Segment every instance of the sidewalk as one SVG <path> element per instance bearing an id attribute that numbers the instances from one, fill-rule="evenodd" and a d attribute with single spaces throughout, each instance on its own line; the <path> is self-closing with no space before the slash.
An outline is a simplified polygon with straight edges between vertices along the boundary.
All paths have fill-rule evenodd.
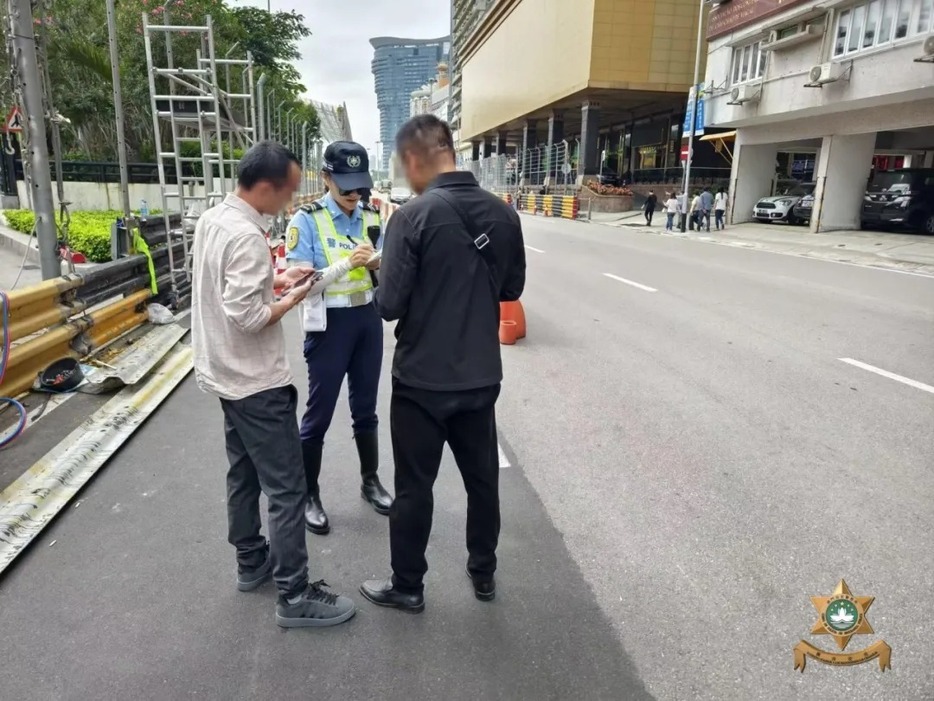
<path id="1" fill-rule="evenodd" d="M 28 237 L 5 226 L 0 225 L 0 289 L 8 290 L 12 288 L 15 282 L 17 288 L 37 283 L 42 280 L 38 261 L 38 251 L 33 240 L 28 239 Z M 27 247 L 30 243 L 31 245 L 27 254 Z"/>
<path id="2" fill-rule="evenodd" d="M 664 229 L 664 215 L 657 218 L 652 227 L 646 227 L 639 211 L 615 215 L 601 215 L 601 219 L 593 218 L 594 223 L 667 236 L 685 237 L 704 242 L 835 261 L 859 265 L 884 268 L 934 276 L 934 237 L 922 235 L 871 231 L 839 231 L 815 234 L 809 232 L 807 228 L 783 224 L 768 224 L 746 223 L 730 226 L 724 231 L 693 231 L 668 233 Z"/>

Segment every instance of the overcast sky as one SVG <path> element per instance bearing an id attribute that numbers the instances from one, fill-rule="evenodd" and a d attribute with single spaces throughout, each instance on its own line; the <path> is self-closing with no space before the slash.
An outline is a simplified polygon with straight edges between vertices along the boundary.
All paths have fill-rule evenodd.
<path id="1" fill-rule="evenodd" d="M 364 0 L 355 2 L 344 0 L 271 0 L 272 11 L 295 11 L 303 15 L 312 33 L 300 46 L 302 58 L 297 67 L 311 99 L 333 104 L 346 102 L 354 138 L 374 153 L 379 135 L 379 123 L 371 65 L 373 50 L 369 43 L 370 38 L 377 36 L 396 36 L 410 38 L 435 38 L 449 35 L 450 29 L 450 0 Z M 232 4 L 248 4 L 266 7 L 266 0 L 231 0 Z"/>

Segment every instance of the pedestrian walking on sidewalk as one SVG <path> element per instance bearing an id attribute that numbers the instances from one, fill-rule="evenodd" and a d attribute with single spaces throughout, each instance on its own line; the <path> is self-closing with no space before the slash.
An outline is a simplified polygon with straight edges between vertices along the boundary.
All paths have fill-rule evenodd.
<path id="1" fill-rule="evenodd" d="M 700 219 L 701 195 L 700 192 L 696 192 L 691 202 L 689 215 L 690 219 L 689 228 L 693 231 L 696 227 L 699 231 L 700 225 L 699 221 Z"/>
<path id="2" fill-rule="evenodd" d="M 721 230 L 725 229 L 724 219 L 727 206 L 728 197 L 725 189 L 721 187 L 716 194 L 714 203 L 715 221 L 716 230 Z"/>
<path id="3" fill-rule="evenodd" d="M 272 267 L 265 233 L 268 218 L 281 211 L 291 200 L 301 181 L 300 160 L 278 143 L 263 140 L 249 149 L 239 163 L 237 191 L 199 217 L 194 238 L 191 324 L 195 374 L 200 389 L 219 397 L 225 420 L 226 448 L 229 464 L 227 476 L 228 541 L 235 546 L 238 566 L 237 586 L 240 591 L 253 591 L 272 575 L 279 591 L 275 620 L 282 627 L 331 626 L 347 620 L 356 612 L 352 600 L 329 592 L 322 581 L 309 584 L 303 515 L 306 493 L 296 415 L 297 397 L 288 363 L 281 319 L 309 293 L 308 267 L 295 267 L 278 276 Z M 259 501 L 261 492 L 267 495 L 269 541 L 262 536 Z M 274 288 L 290 290 L 276 302 Z"/>
<path id="4" fill-rule="evenodd" d="M 667 231 L 673 231 L 674 225 L 674 221 L 679 209 L 679 201 L 677 192 L 669 194 L 668 198 L 665 204 L 667 219 L 665 227 Z"/>
<path id="5" fill-rule="evenodd" d="M 654 212 L 657 206 L 658 201 L 657 197 L 651 189 L 647 198 L 644 204 L 644 214 L 647 226 L 651 226 Z"/>
<path id="6" fill-rule="evenodd" d="M 703 191 L 700 196 L 700 218 L 698 224 L 698 230 L 701 226 L 701 223 L 705 223 L 707 232 L 710 232 L 711 215 L 714 205 L 714 197 L 709 187 L 705 186 Z"/>
<path id="7" fill-rule="evenodd" d="M 502 200 L 480 188 L 472 173 L 457 171 L 451 128 L 433 115 L 419 115 L 403 125 L 396 138 L 396 150 L 416 197 L 397 210 L 388 222 L 377 305 L 384 320 L 397 320 L 390 421 L 395 467 L 395 500 L 390 515 L 391 579 L 364 582 L 360 592 L 373 603 L 416 613 L 424 609 L 423 579 L 428 567 L 425 557 L 432 522 L 433 486 L 438 474 L 445 441 L 450 447 L 467 488 L 467 570 L 477 598 L 486 601 L 494 599 L 500 519 L 498 482 L 499 470 L 495 409 L 503 375 L 499 344 L 500 302 L 518 300 L 525 284 L 525 256 L 519 216 Z"/>
<path id="8" fill-rule="evenodd" d="M 289 224 L 287 243 L 289 264 L 305 264 L 321 271 L 343 262 L 350 263 L 339 278 L 317 284 L 302 306 L 302 328 L 305 333 L 304 353 L 308 374 L 309 392 L 300 432 L 308 495 L 305 520 L 309 532 L 325 536 L 332 527 L 321 500 L 319 484 L 325 436 L 330 426 L 344 379 L 348 379 L 349 401 L 361 475 L 361 495 L 379 514 L 388 515 L 393 500 L 379 480 L 377 396 L 383 356 L 383 326 L 373 302 L 375 291 L 373 271 L 380 263 L 367 263 L 375 252 L 368 238 L 368 230 L 378 231 L 381 219 L 377 208 L 364 202 L 373 187 L 366 148 L 355 142 L 341 141 L 329 144 L 324 154 L 323 178 L 328 192 L 323 198 L 298 210 Z"/>

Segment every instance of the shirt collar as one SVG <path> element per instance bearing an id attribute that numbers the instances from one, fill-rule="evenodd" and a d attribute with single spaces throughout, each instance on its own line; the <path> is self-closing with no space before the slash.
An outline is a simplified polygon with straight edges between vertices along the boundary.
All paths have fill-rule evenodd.
<path id="1" fill-rule="evenodd" d="M 437 176 L 428 187 L 427 190 L 439 187 L 445 187 L 453 185 L 469 185 L 478 186 L 478 182 L 472 172 L 466 171 L 451 171 L 453 172 L 442 173 Z"/>
<path id="2" fill-rule="evenodd" d="M 224 204 L 235 209 L 247 217 L 250 221 L 254 223 L 264 232 L 269 228 L 269 224 L 265 217 L 247 202 L 232 192 L 225 197 Z"/>
<path id="3" fill-rule="evenodd" d="M 340 207 L 336 202 L 330 193 L 327 193 L 322 201 L 332 218 L 332 219 L 342 217 L 348 218 L 352 221 L 358 221 L 362 216 L 362 205 L 358 204 L 351 216 L 348 216 Z"/>

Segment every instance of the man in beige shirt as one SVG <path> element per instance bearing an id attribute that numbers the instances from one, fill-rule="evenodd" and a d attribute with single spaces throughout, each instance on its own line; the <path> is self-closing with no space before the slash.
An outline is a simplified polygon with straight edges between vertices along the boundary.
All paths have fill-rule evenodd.
<path id="1" fill-rule="evenodd" d="M 276 277 L 265 235 L 267 217 L 281 211 L 291 200 L 302 179 L 298 159 L 280 144 L 264 140 L 247 151 L 239 164 L 237 191 L 199 217 L 193 241 L 192 330 L 196 378 L 200 389 L 219 397 L 224 414 L 229 470 L 227 476 L 228 539 L 237 549 L 239 591 L 252 591 L 273 575 L 279 591 L 275 620 L 282 627 L 332 626 L 348 620 L 356 612 L 352 600 L 325 590 L 323 582 L 309 583 L 304 521 L 306 490 L 297 420 L 297 390 L 293 387 L 280 319 L 309 293 L 311 268 L 295 267 Z M 261 534 L 259 498 L 262 491 L 267 495 L 269 542 Z M 288 294 L 276 302 L 274 288 L 286 289 Z"/>

